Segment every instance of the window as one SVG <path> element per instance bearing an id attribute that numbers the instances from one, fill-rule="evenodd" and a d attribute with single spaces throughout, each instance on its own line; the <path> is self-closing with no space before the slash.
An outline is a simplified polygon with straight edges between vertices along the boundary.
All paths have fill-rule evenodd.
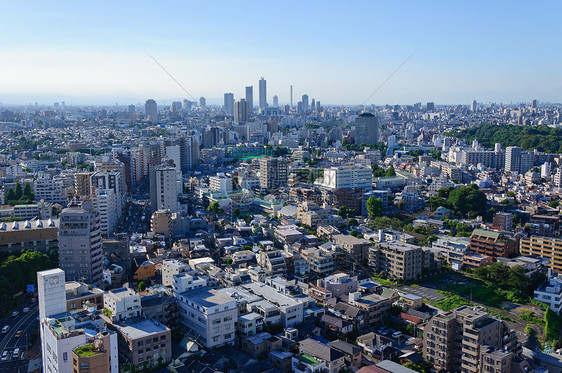
<path id="1" fill-rule="evenodd" d="M 161 341 L 166 340 L 166 336 L 164 335 L 163 334 L 160 338 Z"/>
<path id="2" fill-rule="evenodd" d="M 66 362 L 68 358 L 68 356 L 67 352 L 63 352 L 63 361 L 64 361 Z"/>

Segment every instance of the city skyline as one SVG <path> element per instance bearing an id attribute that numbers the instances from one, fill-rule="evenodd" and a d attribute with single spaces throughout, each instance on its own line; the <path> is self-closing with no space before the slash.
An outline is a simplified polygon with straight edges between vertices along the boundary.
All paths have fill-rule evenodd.
<path id="1" fill-rule="evenodd" d="M 196 99 L 204 95 L 210 104 L 219 103 L 224 92 L 233 92 L 235 99 L 244 98 L 246 85 L 257 86 L 261 75 L 267 80 L 268 102 L 277 94 L 280 104 L 289 103 L 290 85 L 296 98 L 305 93 L 320 100 L 325 105 L 360 105 L 414 51 L 414 56 L 367 104 L 408 104 L 431 101 L 441 104 L 468 104 L 474 99 L 480 103 L 529 101 L 532 97 L 544 102 L 560 102 L 561 74 L 555 63 L 561 56 L 558 37 L 562 28 L 555 18 L 562 5 L 556 2 L 533 4 L 501 1 L 491 4 L 480 2 L 465 4 L 403 2 L 398 5 L 363 2 L 346 5 L 311 2 L 298 7 L 296 2 L 265 5 L 251 1 L 242 6 L 219 2 L 210 4 L 174 2 L 159 8 L 150 3 L 119 3 L 74 4 L 69 8 L 61 2 L 46 4 L 37 2 L 5 4 L 4 11 L 2 43 L 4 54 L 11 57 L 2 62 L 3 74 L 0 80 L 0 101 L 4 104 L 50 103 L 63 100 L 70 104 L 128 104 L 153 98 L 159 103 L 187 96 L 146 53 L 152 54 Z M 239 35 L 247 31 L 252 36 L 245 42 L 240 42 Z"/>

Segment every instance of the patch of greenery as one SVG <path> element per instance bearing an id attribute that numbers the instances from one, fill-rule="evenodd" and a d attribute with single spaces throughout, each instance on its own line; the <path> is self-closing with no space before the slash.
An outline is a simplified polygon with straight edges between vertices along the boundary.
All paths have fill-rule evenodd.
<path id="1" fill-rule="evenodd" d="M 525 310 L 523 310 L 521 314 L 518 315 L 518 319 L 519 318 L 528 322 L 540 325 L 545 326 L 546 322 L 544 320 L 537 317 L 534 312 Z"/>
<path id="2" fill-rule="evenodd" d="M 559 139 L 562 138 L 562 129 L 549 127 L 545 125 L 537 126 L 522 126 L 506 124 L 499 125 L 491 124 L 484 124 L 482 125 L 473 127 L 455 132 L 453 135 L 457 137 L 466 139 L 471 143 L 475 138 L 483 147 L 492 148 L 495 143 L 501 143 L 504 148 L 510 146 L 519 146 L 526 150 L 537 150 L 542 152 L 555 153 L 562 153 L 562 144 Z"/>
<path id="3" fill-rule="evenodd" d="M 545 327 L 544 332 L 546 339 L 553 340 L 558 340 L 562 329 L 562 321 L 560 316 L 558 315 L 548 307 L 547 308 L 544 318 Z"/>
<path id="4" fill-rule="evenodd" d="M 442 300 L 431 303 L 435 306 L 445 311 L 449 311 L 456 308 L 466 305 L 472 305 L 472 303 L 460 296 L 451 292 L 445 291 L 437 290 L 437 294 L 438 293 L 447 297 Z"/>

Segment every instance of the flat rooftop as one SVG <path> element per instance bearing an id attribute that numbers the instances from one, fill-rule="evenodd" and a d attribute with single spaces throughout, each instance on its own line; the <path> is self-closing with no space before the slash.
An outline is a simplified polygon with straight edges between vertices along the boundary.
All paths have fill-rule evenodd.
<path id="1" fill-rule="evenodd" d="M 191 301 L 203 307 L 208 308 L 228 303 L 236 300 L 224 293 L 213 289 L 208 287 L 204 287 L 184 292 L 182 294 Z"/>
<path id="2" fill-rule="evenodd" d="M 154 320 L 150 319 L 131 319 L 133 320 L 128 320 L 120 326 L 120 331 L 127 336 L 132 339 L 138 339 L 148 337 L 153 335 L 153 334 L 165 332 L 165 331 L 169 330 L 166 326 Z"/>

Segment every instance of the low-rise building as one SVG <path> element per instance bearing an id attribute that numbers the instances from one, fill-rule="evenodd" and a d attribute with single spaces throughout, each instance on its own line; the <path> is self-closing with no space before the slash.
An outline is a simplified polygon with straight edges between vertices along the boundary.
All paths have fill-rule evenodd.
<path id="1" fill-rule="evenodd" d="M 518 251 L 518 242 L 515 240 L 499 232 L 489 230 L 475 229 L 472 234 L 470 240 L 470 250 L 480 254 L 495 257 L 510 257 L 516 255 Z"/>
<path id="2" fill-rule="evenodd" d="M 212 348 L 234 343 L 235 337 L 235 325 L 238 315 L 236 300 L 223 292 L 206 287 L 203 287 L 175 294 L 179 304 L 180 310 L 180 323 L 184 326 L 198 335 L 197 341 L 208 348 Z"/>
<path id="3" fill-rule="evenodd" d="M 549 269 L 548 274 L 547 282 L 543 285 L 534 291 L 534 299 L 535 299 L 548 305 L 550 308 L 552 310 L 560 315 L 562 308 L 562 280 L 557 273 L 553 273 Z"/>

